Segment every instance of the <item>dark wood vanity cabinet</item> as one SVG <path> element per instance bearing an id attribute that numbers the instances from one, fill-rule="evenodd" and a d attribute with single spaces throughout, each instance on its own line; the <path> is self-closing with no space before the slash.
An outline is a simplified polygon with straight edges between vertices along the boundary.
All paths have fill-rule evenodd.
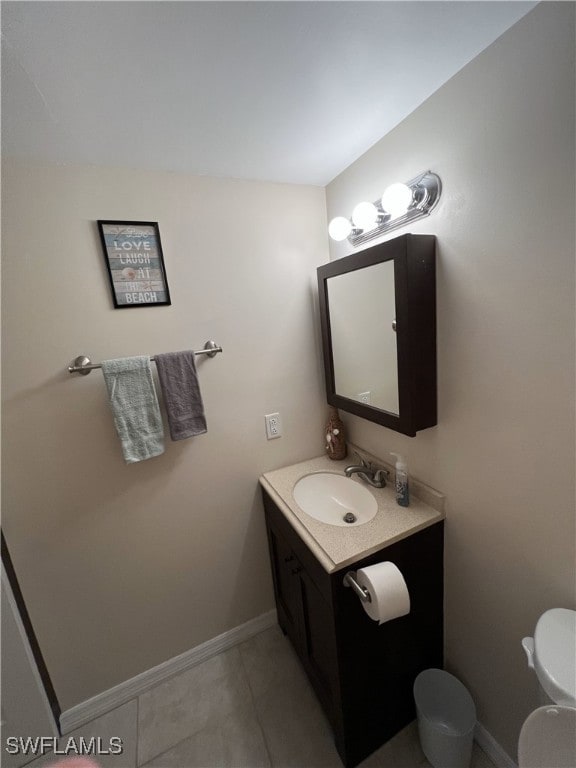
<path id="1" fill-rule="evenodd" d="M 290 639 L 307 673 L 334 731 L 336 748 L 345 766 L 351 768 L 360 762 L 415 718 L 412 688 L 418 672 L 431 667 L 443 668 L 443 521 L 435 524 L 335 572 L 328 573 L 305 544 L 267 493 L 263 491 L 269 546 L 279 625 Z M 405 577 L 411 600 L 411 609 L 408 615 L 379 625 L 366 614 L 358 597 L 342 582 L 346 573 L 385 560 L 394 562 Z"/>

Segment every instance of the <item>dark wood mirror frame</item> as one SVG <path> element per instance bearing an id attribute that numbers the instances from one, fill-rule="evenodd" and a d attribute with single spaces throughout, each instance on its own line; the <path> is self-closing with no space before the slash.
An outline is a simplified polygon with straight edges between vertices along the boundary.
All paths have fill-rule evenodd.
<path id="1" fill-rule="evenodd" d="M 436 324 L 435 236 L 406 234 L 317 268 L 320 314 L 327 399 L 331 405 L 409 436 L 415 436 L 418 431 L 437 424 Z M 327 282 L 330 278 L 390 260 L 394 260 L 394 275 L 399 407 L 399 415 L 343 396 L 336 393 Z M 374 354 L 378 353 L 378 339 L 374 337 Z"/>

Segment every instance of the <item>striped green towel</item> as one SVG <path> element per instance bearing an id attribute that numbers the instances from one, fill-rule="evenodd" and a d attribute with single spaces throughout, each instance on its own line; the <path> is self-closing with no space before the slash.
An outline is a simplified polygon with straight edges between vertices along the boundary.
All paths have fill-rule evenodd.
<path id="1" fill-rule="evenodd" d="M 124 458 L 127 463 L 135 463 L 162 454 L 164 450 L 164 430 L 158 401 L 152 378 L 149 357 L 140 356 L 135 357 L 106 360 L 102 362 L 102 368 L 113 414 L 115 426 L 121 441 Z"/>

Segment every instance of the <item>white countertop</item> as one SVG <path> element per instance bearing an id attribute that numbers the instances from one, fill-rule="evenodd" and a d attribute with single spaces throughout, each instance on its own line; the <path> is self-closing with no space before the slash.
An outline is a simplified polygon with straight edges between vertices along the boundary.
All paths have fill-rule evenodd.
<path id="1" fill-rule="evenodd" d="M 300 478 L 315 472 L 332 472 L 343 475 L 345 467 L 356 463 L 350 450 L 347 459 L 336 461 L 322 456 L 266 473 L 260 478 L 260 482 L 298 534 L 328 572 L 337 570 L 444 519 L 444 495 L 410 477 L 410 507 L 401 507 L 396 502 L 393 469 L 385 489 L 373 488 L 356 476 L 352 479 L 371 491 L 378 503 L 378 510 L 374 518 L 367 523 L 349 527 L 335 526 L 317 521 L 298 507 L 292 492 L 295 484 Z M 391 470 L 391 466 L 359 448 L 362 455 L 373 461 L 375 465 Z"/>

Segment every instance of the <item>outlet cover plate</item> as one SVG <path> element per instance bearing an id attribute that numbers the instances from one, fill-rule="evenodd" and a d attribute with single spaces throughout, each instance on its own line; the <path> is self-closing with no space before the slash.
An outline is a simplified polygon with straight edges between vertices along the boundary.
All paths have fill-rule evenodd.
<path id="1" fill-rule="evenodd" d="M 274 413 L 266 415 L 265 414 L 266 433 L 268 441 L 269 440 L 278 438 L 282 436 L 282 425 L 281 418 L 279 413 Z"/>

